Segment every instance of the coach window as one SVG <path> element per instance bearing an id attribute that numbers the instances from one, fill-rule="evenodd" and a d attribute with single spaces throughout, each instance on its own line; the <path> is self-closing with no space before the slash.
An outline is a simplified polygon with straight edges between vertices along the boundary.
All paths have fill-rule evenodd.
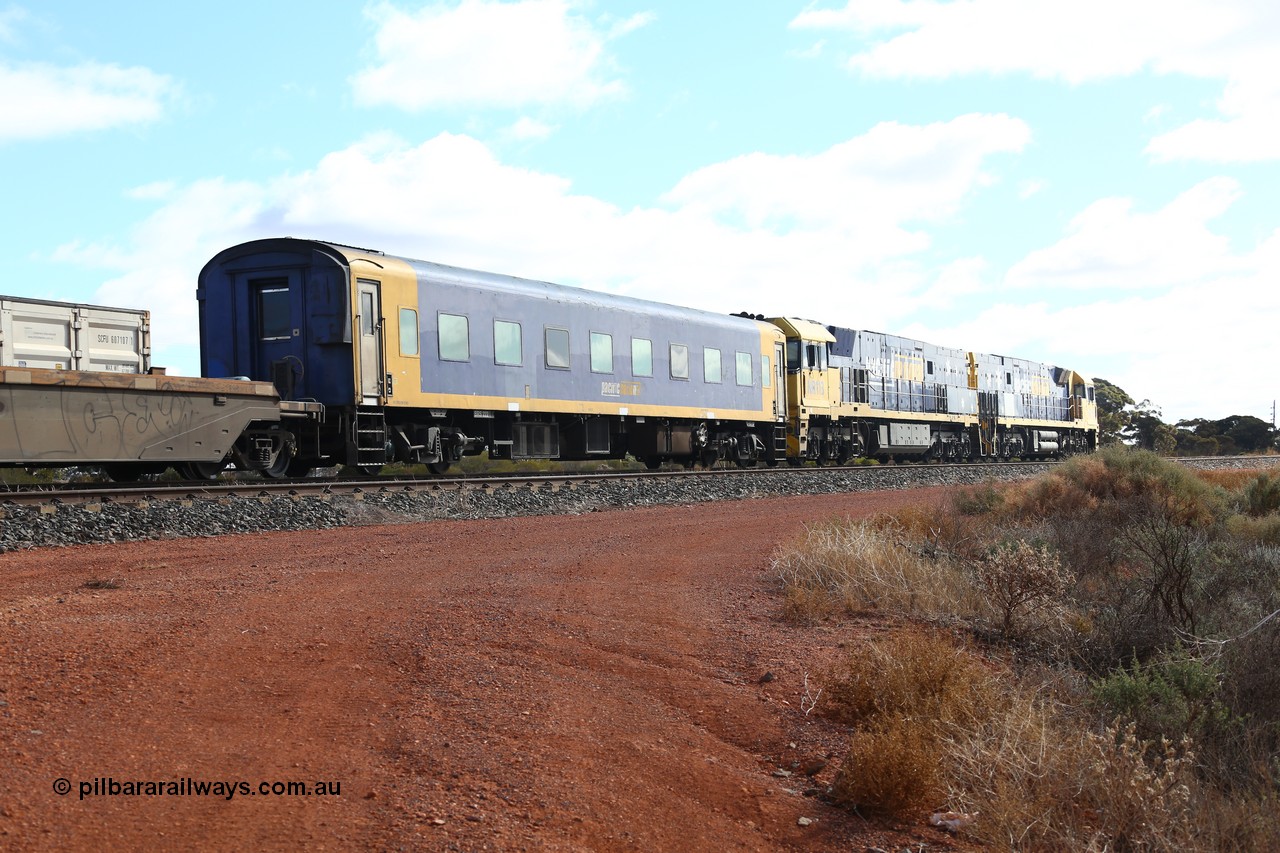
<path id="1" fill-rule="evenodd" d="M 545 331 L 545 364 L 547 368 L 558 369 L 570 369 L 570 343 L 569 332 L 565 329 L 548 327 Z"/>
<path id="2" fill-rule="evenodd" d="M 771 358 L 767 355 L 762 355 L 762 386 L 767 389 L 772 387 L 772 377 Z"/>
<path id="3" fill-rule="evenodd" d="M 636 377 L 652 377 L 652 343 L 649 339 L 632 338 L 631 342 L 632 352 L 632 374 Z"/>
<path id="4" fill-rule="evenodd" d="M 670 374 L 673 379 L 689 380 L 688 346 L 679 344 L 670 344 Z"/>
<path id="5" fill-rule="evenodd" d="M 289 339 L 291 335 L 289 292 L 287 287 L 268 287 L 259 290 L 259 316 L 260 336 L 261 340 L 276 340 Z"/>
<path id="6" fill-rule="evenodd" d="M 612 336 L 608 334 L 593 332 L 590 335 L 590 345 L 591 367 L 592 372 L 601 373 L 614 373 L 613 359 Z"/>
<path id="7" fill-rule="evenodd" d="M 443 313 L 438 313 L 438 336 L 439 356 L 442 361 L 468 361 L 470 353 L 469 346 L 469 324 L 466 316 Z"/>
<path id="8" fill-rule="evenodd" d="M 501 365 L 519 366 L 523 364 L 522 353 L 522 338 L 521 327 L 519 323 L 500 320 L 494 320 L 494 355 L 496 364 Z"/>
<path id="9" fill-rule="evenodd" d="M 711 348 L 704 348 L 704 381 L 708 383 L 718 383 L 722 382 L 721 353 L 719 349 Z"/>
<path id="10" fill-rule="evenodd" d="M 401 307 L 399 311 L 399 330 L 400 352 L 402 356 L 419 356 L 419 340 L 418 315 L 415 309 Z"/>
<path id="11" fill-rule="evenodd" d="M 746 352 L 736 352 L 736 380 L 738 385 L 743 386 L 751 386 L 753 378 L 752 361 L 751 354 Z"/>

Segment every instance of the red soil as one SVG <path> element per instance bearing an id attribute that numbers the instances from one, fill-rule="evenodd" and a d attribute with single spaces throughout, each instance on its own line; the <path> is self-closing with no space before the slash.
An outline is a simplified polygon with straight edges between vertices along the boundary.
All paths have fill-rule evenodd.
<path id="1" fill-rule="evenodd" d="M 869 822 L 803 792 L 824 787 L 839 764 L 840 730 L 800 710 L 805 678 L 854 628 L 799 628 L 784 623 L 768 557 L 779 544 L 799 536 L 806 521 L 855 516 L 940 498 L 941 490 L 921 490 L 610 511 L 580 516 L 397 525 L 55 549 L 0 555 L 0 848 L 17 849 L 831 850 L 954 848 L 954 840 L 920 820 L 906 826 Z M 79 796 L 82 785 L 188 780 L 248 784 L 230 799 L 213 795 Z M 273 796 L 256 792 L 260 782 L 340 782 L 337 796 Z M 66 796 L 52 790 L 59 777 L 72 783 Z M 120 587 L 93 590 L 85 583 L 106 580 Z"/>

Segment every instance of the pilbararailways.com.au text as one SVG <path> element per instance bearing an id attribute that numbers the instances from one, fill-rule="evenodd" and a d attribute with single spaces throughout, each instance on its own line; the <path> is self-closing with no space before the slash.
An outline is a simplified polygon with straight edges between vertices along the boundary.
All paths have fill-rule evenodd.
<path id="1" fill-rule="evenodd" d="M 274 796 L 341 796 L 341 781 L 263 781 L 255 783 L 239 780 L 223 780 L 213 781 L 197 780 L 190 777 L 166 780 L 142 780 L 134 779 L 118 780 L 112 777 L 97 777 L 90 780 L 79 780 L 78 791 L 80 801 L 89 797 L 118 796 L 149 797 L 200 796 L 219 797 L 229 801 L 236 797 Z M 60 795 L 69 794 L 72 787 L 68 779 L 60 778 L 54 781 L 54 791 Z"/>

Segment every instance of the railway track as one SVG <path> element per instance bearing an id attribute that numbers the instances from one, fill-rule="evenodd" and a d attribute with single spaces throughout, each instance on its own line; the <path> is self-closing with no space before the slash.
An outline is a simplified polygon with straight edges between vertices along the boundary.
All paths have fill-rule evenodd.
<path id="1" fill-rule="evenodd" d="M 735 479 L 754 479 L 757 487 L 767 490 L 769 481 L 786 478 L 839 476 L 870 483 L 885 479 L 888 472 L 894 472 L 895 480 L 912 473 L 927 481 L 931 473 L 960 470 L 982 478 L 1002 479 L 1038 473 L 1057 462 L 1022 462 L 976 463 L 962 466 L 938 464 L 916 464 L 885 466 L 725 468 L 666 471 L 527 474 L 475 477 L 391 476 L 333 479 L 238 479 L 115 484 L 81 483 L 16 486 L 0 492 L 0 503 L 19 505 L 71 505 L 168 501 L 216 500 L 226 498 L 303 497 L 399 493 L 478 492 L 492 493 L 499 490 L 558 491 L 586 489 L 608 483 L 672 483 Z"/>
<path id="2" fill-rule="evenodd" d="M 756 478 L 759 487 L 767 489 L 769 481 L 800 476 L 849 478 L 852 482 L 871 484 L 891 478 L 898 489 L 903 478 L 930 483 L 939 472 L 966 471 L 965 479 L 1010 479 L 1037 474 L 1059 463 L 1051 461 L 1013 462 L 964 464 L 911 464 L 880 466 L 741 468 L 723 468 L 665 471 L 528 474 L 477 477 L 383 476 L 331 479 L 237 479 L 117 484 L 81 483 L 11 486 L 0 492 L 0 503 L 19 505 L 129 503 L 144 501 L 178 501 L 256 498 L 380 494 L 399 492 L 408 494 L 476 491 L 490 493 L 499 490 L 577 490 L 607 483 L 684 482 L 721 478 Z M 1280 464 L 1280 456 L 1245 457 L 1188 457 L 1178 460 L 1191 467 L 1252 468 Z"/>

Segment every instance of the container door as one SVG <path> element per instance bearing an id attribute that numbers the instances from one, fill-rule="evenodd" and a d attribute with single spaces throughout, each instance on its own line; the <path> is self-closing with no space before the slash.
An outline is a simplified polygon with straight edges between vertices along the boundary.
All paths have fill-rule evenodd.
<path id="1" fill-rule="evenodd" d="M 383 391 L 383 323 L 380 304 L 380 282 L 360 279 L 358 283 L 358 312 L 360 380 L 362 403 L 369 405 L 380 404 Z"/>

